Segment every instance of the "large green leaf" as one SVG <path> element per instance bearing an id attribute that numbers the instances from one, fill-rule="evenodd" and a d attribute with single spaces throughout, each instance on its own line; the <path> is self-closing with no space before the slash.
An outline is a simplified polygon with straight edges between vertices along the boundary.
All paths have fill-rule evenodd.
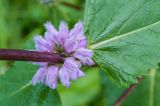
<path id="1" fill-rule="evenodd" d="M 36 67 L 31 64 L 23 62 L 16 62 L 16 64 L 9 70 L 3 75 L 0 76 L 0 106 L 60 106 L 61 104 L 60 99 L 57 92 L 43 85 L 36 85 L 35 87 L 30 84 L 32 77 L 36 71 L 37 67 Z"/>
<path id="2" fill-rule="evenodd" d="M 87 36 L 89 40 L 90 46 L 89 46 L 94 52 L 94 59 L 99 66 L 110 75 L 112 79 L 124 85 L 127 85 L 131 83 L 136 82 L 137 77 L 145 74 L 149 68 L 156 66 L 157 63 L 160 62 L 160 49 L 159 51 L 160 45 L 160 9 L 159 4 L 160 6 L 160 0 L 103 0 L 88 0 L 86 4 L 85 15 L 84 19 L 86 28 L 85 28 Z"/>
<path id="3" fill-rule="evenodd" d="M 129 96 L 124 102 L 122 105 L 123 106 L 159 106 L 160 104 L 159 97 L 160 99 L 160 91 L 159 93 L 160 85 L 159 86 L 160 78 L 160 69 L 157 70 L 157 71 L 153 69 L 154 70 L 151 70 L 149 75 L 140 83 L 138 85 L 136 88 Z"/>

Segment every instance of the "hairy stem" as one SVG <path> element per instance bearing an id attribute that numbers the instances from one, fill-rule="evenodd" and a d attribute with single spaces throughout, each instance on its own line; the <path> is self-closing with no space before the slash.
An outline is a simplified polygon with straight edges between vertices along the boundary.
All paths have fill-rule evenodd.
<path id="1" fill-rule="evenodd" d="M 123 102 L 129 95 L 136 87 L 138 84 L 139 83 L 135 83 L 135 84 L 130 85 L 128 89 L 125 90 L 122 94 L 117 100 L 114 105 L 115 106 L 120 106 Z M 140 78 L 139 80 L 138 78 L 138 82 L 139 82 L 144 78 Z"/>
<path id="2" fill-rule="evenodd" d="M 0 60 L 10 60 L 21 61 L 25 61 L 40 62 L 48 62 L 55 63 L 62 62 L 63 60 L 63 58 L 58 54 L 46 52 L 32 51 L 23 50 L 7 49 L 0 49 Z"/>

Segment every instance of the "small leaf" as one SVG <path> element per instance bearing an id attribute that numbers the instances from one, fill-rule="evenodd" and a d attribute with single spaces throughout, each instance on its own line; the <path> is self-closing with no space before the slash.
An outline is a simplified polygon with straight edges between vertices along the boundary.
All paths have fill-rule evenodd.
<path id="1" fill-rule="evenodd" d="M 155 67 L 160 61 L 160 31 L 160 1 L 158 0 L 118 0 L 120 1 L 114 0 L 88 0 L 86 4 L 85 15 L 84 19 L 86 28 L 85 29 L 90 44 L 89 48 L 93 49 L 94 53 L 94 59 L 96 63 L 100 66 L 102 70 L 106 71 L 111 77 L 115 81 L 123 85 L 128 85 L 137 81 L 137 77 L 139 77 L 146 74 L 150 68 Z"/>

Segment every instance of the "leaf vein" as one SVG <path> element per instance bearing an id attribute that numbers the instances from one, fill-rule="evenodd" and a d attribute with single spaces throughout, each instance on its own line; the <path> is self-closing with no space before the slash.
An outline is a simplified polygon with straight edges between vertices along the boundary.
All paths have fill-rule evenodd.
<path id="1" fill-rule="evenodd" d="M 94 49 L 99 47 L 105 44 L 107 44 L 117 40 L 121 39 L 130 35 L 137 35 L 133 33 L 135 33 L 145 30 L 149 28 L 158 24 L 160 24 L 160 20 L 156 22 L 149 25 L 135 30 L 121 35 L 116 36 L 106 40 L 93 44 L 89 46 L 90 49 Z"/>

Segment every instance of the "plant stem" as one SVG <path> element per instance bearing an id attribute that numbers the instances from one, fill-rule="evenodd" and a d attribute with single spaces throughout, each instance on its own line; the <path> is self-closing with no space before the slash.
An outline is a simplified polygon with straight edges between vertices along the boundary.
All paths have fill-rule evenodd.
<path id="1" fill-rule="evenodd" d="M 129 86 L 129 88 L 124 91 L 122 95 L 118 98 L 114 105 L 115 106 L 120 106 L 123 102 L 129 95 L 137 86 L 138 84 L 143 78 L 139 78 L 141 79 L 138 79 L 138 83 L 133 84 Z"/>
<path id="2" fill-rule="evenodd" d="M 81 8 L 81 6 L 75 5 L 62 1 L 61 4 L 63 4 L 65 6 L 73 8 L 77 10 L 80 10 Z"/>
<path id="3" fill-rule="evenodd" d="M 0 49 L 0 60 L 12 60 L 21 61 L 25 61 L 40 62 L 48 62 L 55 63 L 62 62 L 63 60 L 63 58 L 58 54 L 46 52 L 32 51 L 23 50 L 9 49 Z"/>

